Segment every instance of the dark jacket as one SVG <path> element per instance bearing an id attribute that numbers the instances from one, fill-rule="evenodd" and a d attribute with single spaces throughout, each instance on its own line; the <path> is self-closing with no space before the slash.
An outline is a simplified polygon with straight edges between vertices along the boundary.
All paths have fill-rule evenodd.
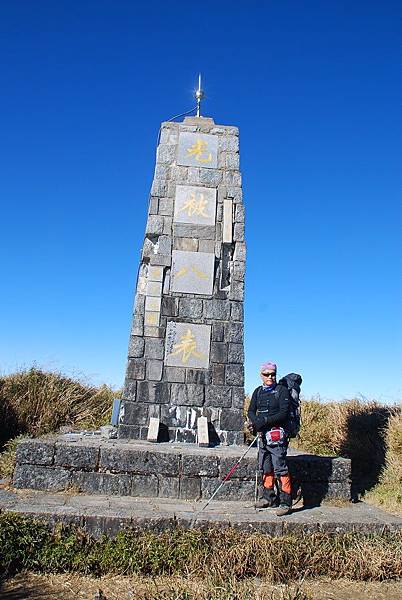
<path id="1" fill-rule="evenodd" d="M 287 387 L 279 384 L 270 392 L 263 390 L 262 385 L 255 389 L 252 395 L 248 412 L 248 416 L 254 427 L 257 432 L 264 432 L 274 427 L 283 427 L 286 431 L 286 425 L 289 419 L 290 403 L 290 395 Z"/>

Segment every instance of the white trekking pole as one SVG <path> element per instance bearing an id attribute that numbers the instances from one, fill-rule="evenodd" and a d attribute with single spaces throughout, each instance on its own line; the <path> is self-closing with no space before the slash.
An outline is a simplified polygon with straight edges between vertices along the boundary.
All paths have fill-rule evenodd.
<path id="1" fill-rule="evenodd" d="M 255 443 L 258 438 L 258 434 L 238 460 L 232 467 L 219 485 L 215 491 L 205 504 L 195 515 L 192 520 L 192 524 L 196 521 L 201 512 L 206 509 L 209 504 L 213 499 L 222 487 L 226 481 L 228 481 L 238 467 L 240 463 Z"/>

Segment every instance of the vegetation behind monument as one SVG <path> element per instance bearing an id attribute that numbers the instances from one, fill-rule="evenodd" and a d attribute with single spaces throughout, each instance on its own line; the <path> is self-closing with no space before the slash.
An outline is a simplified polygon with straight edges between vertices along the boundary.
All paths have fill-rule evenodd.
<path id="1" fill-rule="evenodd" d="M 302 401 L 302 427 L 300 437 L 292 441 L 294 447 L 310 452 L 327 455 L 341 455 L 352 459 L 352 474 L 356 493 L 368 492 L 366 499 L 398 513 L 402 513 L 402 418 L 400 405 L 386 406 L 373 401 L 355 399 L 338 402 L 323 402 L 318 399 Z M 106 385 L 95 387 L 59 373 L 47 372 L 34 367 L 0 378 L 0 420 L 2 424 L 0 435 L 0 474 L 10 475 L 14 466 L 15 444 L 14 439 L 21 435 L 38 436 L 58 431 L 61 426 L 84 429 L 94 429 L 110 421 L 112 399 L 121 395 Z M 248 400 L 246 396 L 245 409 Z"/>

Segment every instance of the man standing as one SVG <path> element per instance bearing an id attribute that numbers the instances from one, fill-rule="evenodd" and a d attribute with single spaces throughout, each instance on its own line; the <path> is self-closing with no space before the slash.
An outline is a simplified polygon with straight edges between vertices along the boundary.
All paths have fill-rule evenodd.
<path id="1" fill-rule="evenodd" d="M 276 512 L 277 516 L 283 516 L 291 512 L 291 482 L 286 460 L 288 444 L 288 439 L 285 428 L 289 419 L 290 405 L 290 395 L 287 387 L 276 383 L 277 367 L 275 363 L 267 362 L 260 367 L 262 386 L 257 387 L 253 392 L 248 412 L 248 417 L 251 422 L 254 431 L 259 433 L 258 465 L 262 475 L 263 487 L 263 496 L 257 503 L 258 508 L 278 507 Z M 275 488 L 275 478 L 279 487 L 279 498 L 277 498 Z"/>

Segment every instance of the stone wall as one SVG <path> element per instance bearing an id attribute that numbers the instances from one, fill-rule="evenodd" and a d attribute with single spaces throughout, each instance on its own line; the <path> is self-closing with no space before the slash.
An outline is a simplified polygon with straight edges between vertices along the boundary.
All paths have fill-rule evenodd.
<path id="1" fill-rule="evenodd" d="M 18 445 L 13 483 L 16 488 L 29 488 L 52 491 L 63 491 L 72 488 L 87 494 L 95 494 L 173 498 L 196 500 L 209 498 L 242 454 L 243 448 L 195 448 L 189 445 L 167 444 L 151 444 L 139 441 L 89 439 L 84 436 L 71 435 L 48 440 L 22 440 Z M 338 498 L 349 499 L 351 494 L 351 460 L 342 458 L 307 455 L 290 450 L 288 458 L 289 469 L 296 487 L 301 486 L 305 504 L 320 503 L 323 499 Z M 235 500 L 250 500 L 254 499 L 256 459 L 257 449 L 253 448 L 218 494 L 216 499 Z M 65 437 L 74 437 L 75 441 L 64 441 Z"/>
<path id="2" fill-rule="evenodd" d="M 159 417 L 166 440 L 196 442 L 196 424 L 198 416 L 207 416 L 212 443 L 238 444 L 243 442 L 244 363 L 243 320 L 244 277 L 245 273 L 244 211 L 239 163 L 238 128 L 215 125 L 211 118 L 185 118 L 183 123 L 166 122 L 162 124 L 150 199 L 146 230 L 138 276 L 119 429 L 119 438 L 145 439 L 150 417 Z"/>

